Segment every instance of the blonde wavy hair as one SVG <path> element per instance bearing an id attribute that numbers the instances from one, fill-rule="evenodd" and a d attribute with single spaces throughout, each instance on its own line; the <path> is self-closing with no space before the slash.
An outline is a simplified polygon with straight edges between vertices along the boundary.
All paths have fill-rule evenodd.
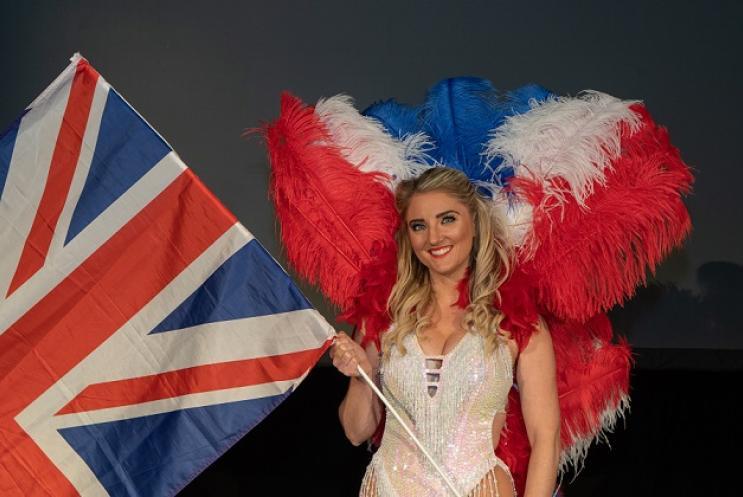
<path id="1" fill-rule="evenodd" d="M 398 249 L 398 264 L 397 279 L 386 305 L 394 326 L 383 336 L 382 347 L 384 356 L 388 357 L 393 344 L 403 354 L 407 353 L 402 343 L 407 334 L 415 333 L 418 337 L 431 322 L 427 312 L 433 304 L 433 295 L 428 268 L 419 261 L 412 248 L 404 220 L 412 197 L 416 194 L 436 191 L 450 194 L 468 207 L 475 225 L 475 236 L 470 256 L 468 285 L 470 301 L 466 308 L 463 325 L 466 330 L 476 332 L 486 337 L 486 351 L 491 354 L 507 334 L 499 327 L 504 315 L 492 305 L 499 296 L 498 289 L 508 276 L 512 264 L 513 252 L 509 247 L 504 224 L 462 171 L 444 167 L 435 167 L 427 170 L 417 178 L 400 182 L 396 190 L 396 204 L 399 214 L 403 220 L 396 234 Z"/>

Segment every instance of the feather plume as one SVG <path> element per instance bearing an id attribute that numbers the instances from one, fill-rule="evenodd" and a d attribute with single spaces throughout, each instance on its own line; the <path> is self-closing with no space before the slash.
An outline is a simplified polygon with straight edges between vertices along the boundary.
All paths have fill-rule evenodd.
<path id="1" fill-rule="evenodd" d="M 654 270 L 668 252 L 681 243 L 690 230 L 690 220 L 681 195 L 688 193 L 692 180 L 690 171 L 668 139 L 666 130 L 656 125 L 642 105 L 631 107 L 643 124 L 637 132 L 633 126 L 622 125 L 620 129 L 622 155 L 613 160 L 606 172 L 605 182 L 581 205 L 575 197 L 569 197 L 555 209 L 555 201 L 540 183 L 518 179 L 512 185 L 519 195 L 535 206 L 531 236 L 539 243 L 532 258 L 522 267 L 537 283 L 537 299 L 540 304 L 560 318 L 584 321 L 631 296 L 638 284 L 645 283 L 647 269 Z M 555 188 L 571 188 L 563 178 L 554 180 Z"/>
<path id="2" fill-rule="evenodd" d="M 423 104 L 416 107 L 404 105 L 391 100 L 376 104 L 365 110 L 363 114 L 375 118 L 384 125 L 390 135 L 400 137 L 422 132 L 431 140 L 433 147 L 426 151 L 431 164 L 441 164 L 464 171 L 472 181 L 494 182 L 499 185 L 505 185 L 510 170 L 506 168 L 500 169 L 498 175 L 494 175 L 493 166 L 497 161 L 486 162 L 483 155 L 484 145 L 491 130 L 501 125 L 507 116 L 527 110 L 532 103 L 543 100 L 552 94 L 537 85 L 529 85 L 507 94 L 500 94 L 488 80 L 469 77 L 445 79 L 430 89 Z"/>
<path id="3" fill-rule="evenodd" d="M 389 135 L 381 123 L 374 118 L 361 115 L 354 107 L 352 99 L 345 95 L 339 95 L 326 99 L 320 100 L 315 107 L 315 112 L 330 134 L 332 141 L 347 161 L 362 171 L 369 172 L 383 172 L 390 180 L 393 189 L 397 182 L 417 176 L 429 167 L 425 150 L 432 148 L 429 138 L 422 132 L 410 133 L 397 140 Z"/>
<path id="4" fill-rule="evenodd" d="M 494 215 L 505 223 L 508 238 L 507 243 L 511 246 L 518 248 L 522 248 L 532 227 L 532 208 L 531 204 L 519 198 L 507 187 L 503 187 L 495 183 L 480 181 L 475 181 L 474 183 L 482 194 L 490 199 L 489 203 Z"/>
<path id="5" fill-rule="evenodd" d="M 639 128 L 640 119 L 629 107 L 635 102 L 625 102 L 603 93 L 592 91 L 586 91 L 576 98 L 553 97 L 541 102 L 533 101 L 531 110 L 526 113 L 509 117 L 501 127 L 495 129 L 486 147 L 487 160 L 501 159 L 500 168 L 512 168 L 517 176 L 543 185 L 545 201 L 551 197 L 563 201 L 564 196 L 569 193 L 576 199 L 579 205 L 584 205 L 586 198 L 592 194 L 595 184 L 605 185 L 604 171 L 621 152 L 619 129 L 619 123 L 626 123 L 633 133 Z M 558 188 L 556 183 L 549 181 L 556 178 L 563 178 L 568 190 Z"/>
<path id="6" fill-rule="evenodd" d="M 388 100 L 375 103 L 363 111 L 362 114 L 368 117 L 373 118 L 382 124 L 390 135 L 397 139 L 400 139 L 405 136 L 420 133 L 422 131 L 418 117 L 419 111 L 419 107 L 399 103 L 394 99 L 388 99 Z"/>
<path id="7" fill-rule="evenodd" d="M 488 180 L 493 174 L 483 165 L 483 138 L 487 136 L 488 131 L 498 126 L 505 117 L 505 112 L 498 106 L 497 93 L 489 81 L 476 78 L 457 78 L 444 80 L 430 89 L 419 116 L 428 135 L 433 137 L 436 143 L 435 158 L 442 163 L 463 170 L 472 180 Z"/>
<path id="8" fill-rule="evenodd" d="M 548 319 L 555 354 L 561 419 L 561 437 L 562 447 L 559 472 L 564 473 L 571 467 L 577 471 L 581 469 L 589 448 L 595 441 L 606 440 L 606 434 L 613 431 L 617 420 L 624 415 L 629 406 L 629 376 L 632 360 L 629 346 L 625 339 L 616 344 L 611 343 L 612 337 L 611 323 L 605 314 L 599 314 L 584 324 Z"/>
<path id="9" fill-rule="evenodd" d="M 355 319 L 360 315 L 352 310 L 362 296 L 384 295 L 383 302 L 365 303 L 365 308 L 382 309 L 394 278 L 394 263 L 390 269 L 390 260 L 394 260 L 396 251 L 394 236 L 398 221 L 392 194 L 385 184 L 389 179 L 382 173 L 361 171 L 349 164 L 314 111 L 292 95 L 285 93 L 282 97 L 280 118 L 263 129 L 268 147 L 272 169 L 270 191 L 281 226 L 281 236 L 289 262 L 301 276 L 311 283 L 319 286 L 324 295 Z M 384 287 L 375 290 L 374 284 Z"/>

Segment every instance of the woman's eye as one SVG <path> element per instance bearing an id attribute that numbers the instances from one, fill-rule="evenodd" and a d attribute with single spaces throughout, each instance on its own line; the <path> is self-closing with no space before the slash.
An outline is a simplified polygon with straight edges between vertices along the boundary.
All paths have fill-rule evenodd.
<path id="1" fill-rule="evenodd" d="M 422 230 L 425 226 L 421 223 L 412 223 L 411 226 L 412 231 L 418 231 Z"/>
<path id="2" fill-rule="evenodd" d="M 447 224 L 455 221 L 456 219 L 455 217 L 451 215 L 447 215 L 442 218 L 442 224 Z"/>

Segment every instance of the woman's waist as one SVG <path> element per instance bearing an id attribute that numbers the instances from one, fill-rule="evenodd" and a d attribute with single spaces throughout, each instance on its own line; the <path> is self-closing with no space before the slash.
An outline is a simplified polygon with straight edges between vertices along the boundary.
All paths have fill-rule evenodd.
<path id="1" fill-rule="evenodd" d="M 438 472 L 422 452 L 413 442 L 400 439 L 393 439 L 388 436 L 372 458 L 370 468 L 388 484 L 396 489 L 395 495 L 451 495 Z M 440 452 L 426 448 L 437 464 L 460 490 L 468 491 L 473 487 L 490 471 L 498 465 L 508 469 L 489 447 L 459 444 Z M 420 492 L 410 492 L 411 488 L 421 490 Z"/>
<path id="2" fill-rule="evenodd" d="M 491 455 L 494 457 L 492 423 L 484 421 L 479 423 L 445 427 L 435 423 L 430 425 L 408 424 L 424 448 L 439 461 L 453 467 L 464 464 L 469 464 L 484 459 Z M 411 464 L 416 461 L 425 459 L 424 455 L 398 421 L 388 417 L 378 452 L 383 457 L 397 458 Z"/>

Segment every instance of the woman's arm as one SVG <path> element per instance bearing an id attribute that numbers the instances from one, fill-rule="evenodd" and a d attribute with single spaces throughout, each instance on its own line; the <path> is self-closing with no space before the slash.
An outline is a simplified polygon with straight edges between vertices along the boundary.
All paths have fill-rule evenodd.
<path id="1" fill-rule="evenodd" d="M 560 416 L 556 382 L 555 358 L 550 334 L 542 320 L 518 358 L 517 377 L 523 415 L 531 448 L 524 497 L 551 497 L 555 488 L 560 449 Z"/>
<path id="2" fill-rule="evenodd" d="M 354 341 L 344 333 L 339 333 L 331 352 L 334 366 L 345 375 L 350 376 L 349 386 L 346 395 L 339 407 L 339 417 L 345 433 L 353 445 L 359 445 L 370 438 L 376 430 L 382 415 L 382 404 L 357 371 L 355 366 L 360 365 L 370 378 L 374 379 L 379 365 L 379 356 L 376 346 L 372 343 L 368 345 L 365 351 L 359 344 L 363 335 L 363 330 L 357 338 L 358 342 Z"/>

